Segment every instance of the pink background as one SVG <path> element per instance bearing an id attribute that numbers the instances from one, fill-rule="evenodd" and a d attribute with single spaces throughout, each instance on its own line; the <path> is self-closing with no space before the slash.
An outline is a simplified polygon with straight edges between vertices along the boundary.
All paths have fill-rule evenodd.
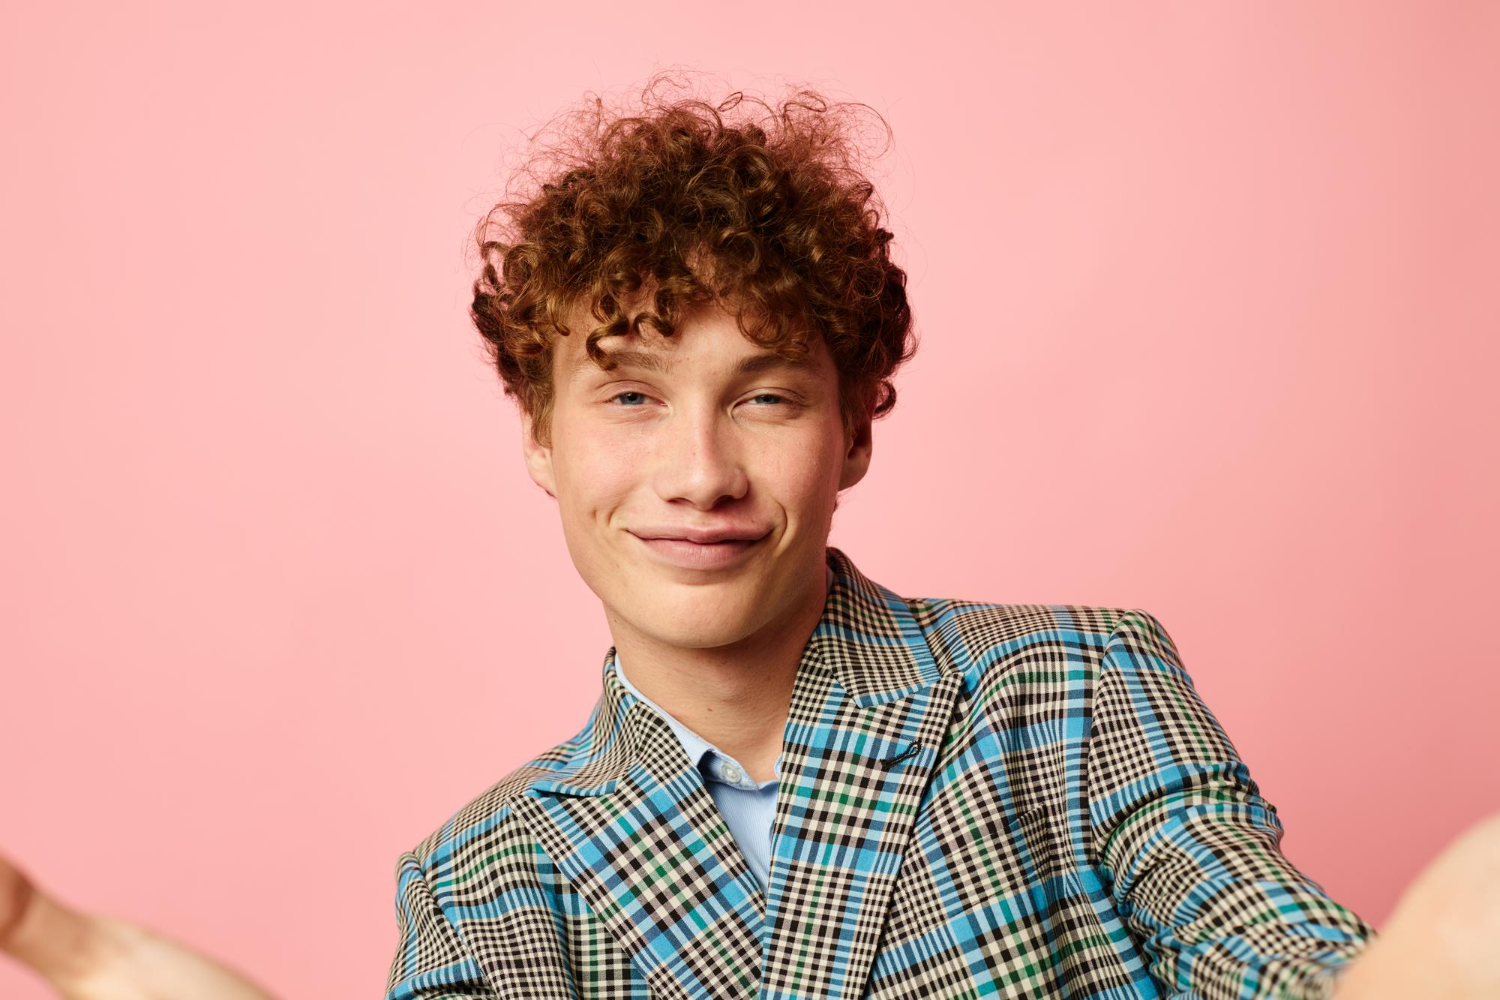
<path id="1" fill-rule="evenodd" d="M 758 92 L 799 80 L 872 105 L 892 123 L 896 144 L 874 176 L 892 211 L 922 339 L 893 416 L 877 425 L 873 470 L 842 506 L 832 539 L 876 580 L 906 595 L 1140 606 L 1156 613 L 1288 829 L 1283 850 L 1336 898 L 1380 926 L 1406 883 L 1464 827 L 1500 806 L 1494 639 L 1497 485 L 1494 402 L 1500 155 L 1500 7 L 1486 3 L 824 5 L 776 0 L 742 17 L 691 4 L 451 4 L 416 13 L 403 5 L 29 4 L 12 9 L 0 48 L 5 145 L 0 283 L 5 537 L 0 720 L 0 845 L 67 900 L 160 928 L 245 968 L 286 997 L 379 996 L 395 943 L 394 860 L 488 783 L 575 731 L 595 701 L 608 634 L 597 600 L 572 570 L 551 501 L 524 474 L 517 421 L 467 326 L 470 226 L 497 196 L 522 134 L 590 89 L 616 95 L 662 65 L 694 66 Z M 25 1000 L 47 995 L 32 977 L 0 960 L 0 994 Z"/>

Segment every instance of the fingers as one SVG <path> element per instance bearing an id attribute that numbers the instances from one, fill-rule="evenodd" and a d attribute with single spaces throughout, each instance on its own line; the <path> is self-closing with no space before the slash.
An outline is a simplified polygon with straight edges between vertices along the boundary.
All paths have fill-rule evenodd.
<path id="1" fill-rule="evenodd" d="M 10 858 L 0 855 L 0 949 L 33 969 L 55 985 L 88 972 L 95 953 L 88 917 L 72 910 L 50 897 L 39 887 Z"/>
<path id="2" fill-rule="evenodd" d="M 10 951 L 9 944 L 16 936 L 20 925 L 29 909 L 35 890 L 30 881 L 22 871 L 4 855 L 0 853 L 0 950 Z"/>

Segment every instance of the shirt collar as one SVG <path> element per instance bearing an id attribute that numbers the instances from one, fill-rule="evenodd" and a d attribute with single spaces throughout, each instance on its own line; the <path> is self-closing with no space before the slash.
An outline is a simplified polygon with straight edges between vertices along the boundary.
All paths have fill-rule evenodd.
<path id="1" fill-rule="evenodd" d="M 716 747 L 679 721 L 642 693 L 625 673 L 619 653 L 617 648 L 615 654 L 615 669 L 620 680 L 625 687 L 659 714 L 677 736 L 689 759 L 697 767 L 701 769 L 705 756 L 712 754 L 726 756 Z M 832 588 L 835 576 L 831 568 L 825 565 L 825 593 Z M 779 754 L 774 769 L 778 774 L 782 758 Z"/>
<path id="2" fill-rule="evenodd" d="M 622 661 L 616 649 L 615 668 L 618 676 L 625 687 L 659 714 L 677 736 L 688 756 L 695 766 L 701 768 L 704 757 L 718 752 L 717 748 L 690 729 L 642 693 L 629 678 L 623 669 Z"/>

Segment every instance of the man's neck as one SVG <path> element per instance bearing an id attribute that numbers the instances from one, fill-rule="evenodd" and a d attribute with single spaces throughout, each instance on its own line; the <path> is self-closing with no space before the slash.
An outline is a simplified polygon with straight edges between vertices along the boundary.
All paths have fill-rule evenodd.
<path id="1" fill-rule="evenodd" d="M 821 589 L 812 590 L 788 620 L 744 643 L 711 649 L 688 649 L 655 642 L 628 629 L 615 629 L 616 656 L 628 664 L 631 683 L 656 705 L 724 753 L 740 762 L 755 781 L 772 780 L 775 760 L 781 751 L 794 683 L 807 644 L 823 612 L 831 577 L 826 575 Z"/>

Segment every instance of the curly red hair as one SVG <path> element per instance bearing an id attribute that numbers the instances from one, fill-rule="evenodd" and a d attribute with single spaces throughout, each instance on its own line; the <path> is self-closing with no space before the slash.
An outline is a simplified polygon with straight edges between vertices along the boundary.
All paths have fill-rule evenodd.
<path id="1" fill-rule="evenodd" d="M 562 117 L 561 142 L 544 146 L 517 176 L 533 183 L 519 195 L 496 204 L 475 231 L 484 263 L 469 311 L 507 393 L 531 416 L 537 441 L 549 445 L 555 337 L 568 335 L 567 315 L 591 315 L 600 322 L 586 333 L 586 354 L 603 369 L 613 368 L 598 340 L 650 328 L 671 337 L 684 316 L 708 300 L 718 301 L 752 342 L 789 357 L 806 353 L 810 334 L 821 334 L 839 373 L 840 406 L 846 432 L 891 410 L 897 395 L 890 377 L 917 349 L 903 271 L 889 256 L 892 233 L 882 226 L 883 204 L 857 164 L 857 109 L 869 109 L 890 137 L 883 118 L 860 102 L 832 103 L 811 89 L 797 89 L 776 107 L 737 91 L 715 104 L 690 96 L 673 99 L 657 93 L 671 77 L 659 72 L 642 88 L 640 113 L 611 112 L 598 97 Z"/>

